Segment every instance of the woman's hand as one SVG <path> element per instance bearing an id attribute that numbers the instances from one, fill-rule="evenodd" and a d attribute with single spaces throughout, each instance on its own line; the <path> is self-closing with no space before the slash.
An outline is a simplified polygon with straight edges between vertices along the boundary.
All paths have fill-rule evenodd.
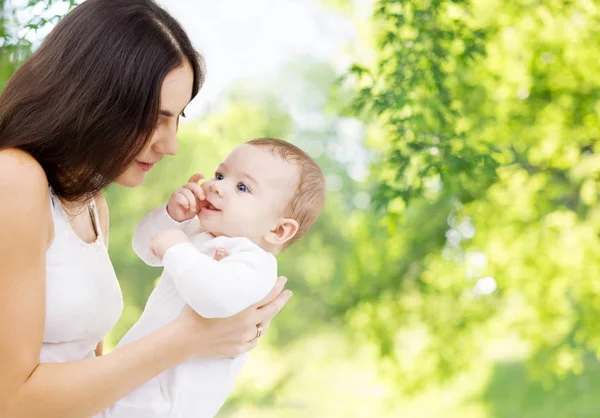
<path id="1" fill-rule="evenodd" d="M 190 347 L 189 352 L 189 357 L 212 358 L 230 358 L 238 356 L 249 351 L 256 346 L 258 339 L 256 338 L 258 325 L 262 326 L 262 335 L 268 330 L 271 321 L 285 305 L 292 295 L 291 291 L 283 289 L 287 279 L 283 277 L 279 277 L 272 291 L 260 302 L 229 318 L 218 318 L 208 319 L 200 316 L 187 305 L 176 320 L 182 328 L 182 335 L 184 339 L 184 343 Z"/>

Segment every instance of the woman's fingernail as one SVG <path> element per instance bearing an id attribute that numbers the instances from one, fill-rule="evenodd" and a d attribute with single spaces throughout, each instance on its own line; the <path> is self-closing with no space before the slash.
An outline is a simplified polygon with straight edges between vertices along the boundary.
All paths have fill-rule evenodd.
<path id="1" fill-rule="evenodd" d="M 287 291 L 287 295 L 285 296 L 286 300 L 286 303 L 293 295 L 291 291 L 287 290 L 286 293 Z"/>
<path id="2" fill-rule="evenodd" d="M 285 277 L 283 277 L 283 284 L 285 285 L 287 282 L 287 278 Z"/>

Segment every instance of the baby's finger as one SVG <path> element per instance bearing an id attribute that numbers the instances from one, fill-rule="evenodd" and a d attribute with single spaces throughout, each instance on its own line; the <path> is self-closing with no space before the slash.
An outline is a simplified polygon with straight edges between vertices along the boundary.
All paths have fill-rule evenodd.
<path id="1" fill-rule="evenodd" d="M 229 255 L 226 249 L 222 248 L 217 248 L 214 255 L 213 259 L 217 261 L 219 261 L 225 258 Z"/>
<path id="2" fill-rule="evenodd" d="M 202 201 L 206 199 L 206 197 L 204 191 L 201 186 L 197 183 L 194 183 L 190 182 L 184 186 L 185 188 L 190 190 L 195 196 L 198 200 L 198 201 Z"/>
<path id="3" fill-rule="evenodd" d="M 185 209 L 189 209 L 189 204 L 188 200 L 180 191 L 176 191 L 174 194 L 174 198 L 176 203 Z"/>
<path id="4" fill-rule="evenodd" d="M 190 182 L 197 183 L 197 182 L 205 177 L 204 174 L 200 173 L 194 173 L 196 174 L 192 175 L 188 181 Z"/>
<path id="5" fill-rule="evenodd" d="M 181 193 L 188 201 L 188 207 L 191 211 L 195 212 L 197 209 L 196 197 L 195 196 L 188 188 L 183 187 L 179 189 L 179 193 Z"/>

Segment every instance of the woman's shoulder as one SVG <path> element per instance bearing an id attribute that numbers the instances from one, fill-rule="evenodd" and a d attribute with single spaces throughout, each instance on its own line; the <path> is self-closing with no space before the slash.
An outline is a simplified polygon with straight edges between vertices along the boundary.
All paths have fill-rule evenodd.
<path id="1" fill-rule="evenodd" d="M 38 181 L 43 180 L 47 185 L 47 181 L 45 173 L 39 162 L 30 154 L 25 151 L 14 148 L 9 148 L 5 149 L 0 149 L 0 173 L 3 175 L 0 178 L 8 178 L 17 181 Z M 28 174 L 27 178 L 15 178 L 19 174 Z M 32 178 L 28 179 L 30 175 Z"/>
<path id="2" fill-rule="evenodd" d="M 15 209 L 22 206 L 44 204 L 48 207 L 49 191 L 47 177 L 42 167 L 37 160 L 28 153 L 18 149 L 11 148 L 0 150 L 0 195 L 3 199 L 3 206 L 7 206 L 4 202 L 11 202 Z M 18 195 L 19 201 L 14 200 Z M 7 199 L 10 195 L 14 199 Z"/>

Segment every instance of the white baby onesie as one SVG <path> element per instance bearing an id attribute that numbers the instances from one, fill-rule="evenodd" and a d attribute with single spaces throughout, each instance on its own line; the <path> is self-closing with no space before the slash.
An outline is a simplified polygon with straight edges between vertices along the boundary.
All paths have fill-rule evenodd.
<path id="1" fill-rule="evenodd" d="M 171 220 L 164 205 L 147 214 L 138 226 L 133 238 L 133 249 L 146 264 L 153 266 L 164 265 L 164 270 L 159 282 L 153 291 L 140 318 L 118 344 L 117 348 L 148 335 L 174 320 L 188 303 L 199 315 L 209 318 L 232 316 L 265 297 L 272 289 L 277 278 L 277 265 L 275 257 L 245 238 L 214 237 L 201 229 L 197 218 L 181 223 Z M 98 416 L 104 418 L 210 418 L 214 417 L 232 390 L 237 376 L 248 354 L 231 359 L 208 360 L 202 359 L 191 359 L 164 372 L 135 390 Z M 152 237 L 160 232 L 174 227 L 185 232 L 191 242 L 176 245 L 166 251 L 162 262 L 149 251 L 149 244 Z M 216 248 L 225 248 L 230 255 L 218 262 L 213 259 Z"/>

